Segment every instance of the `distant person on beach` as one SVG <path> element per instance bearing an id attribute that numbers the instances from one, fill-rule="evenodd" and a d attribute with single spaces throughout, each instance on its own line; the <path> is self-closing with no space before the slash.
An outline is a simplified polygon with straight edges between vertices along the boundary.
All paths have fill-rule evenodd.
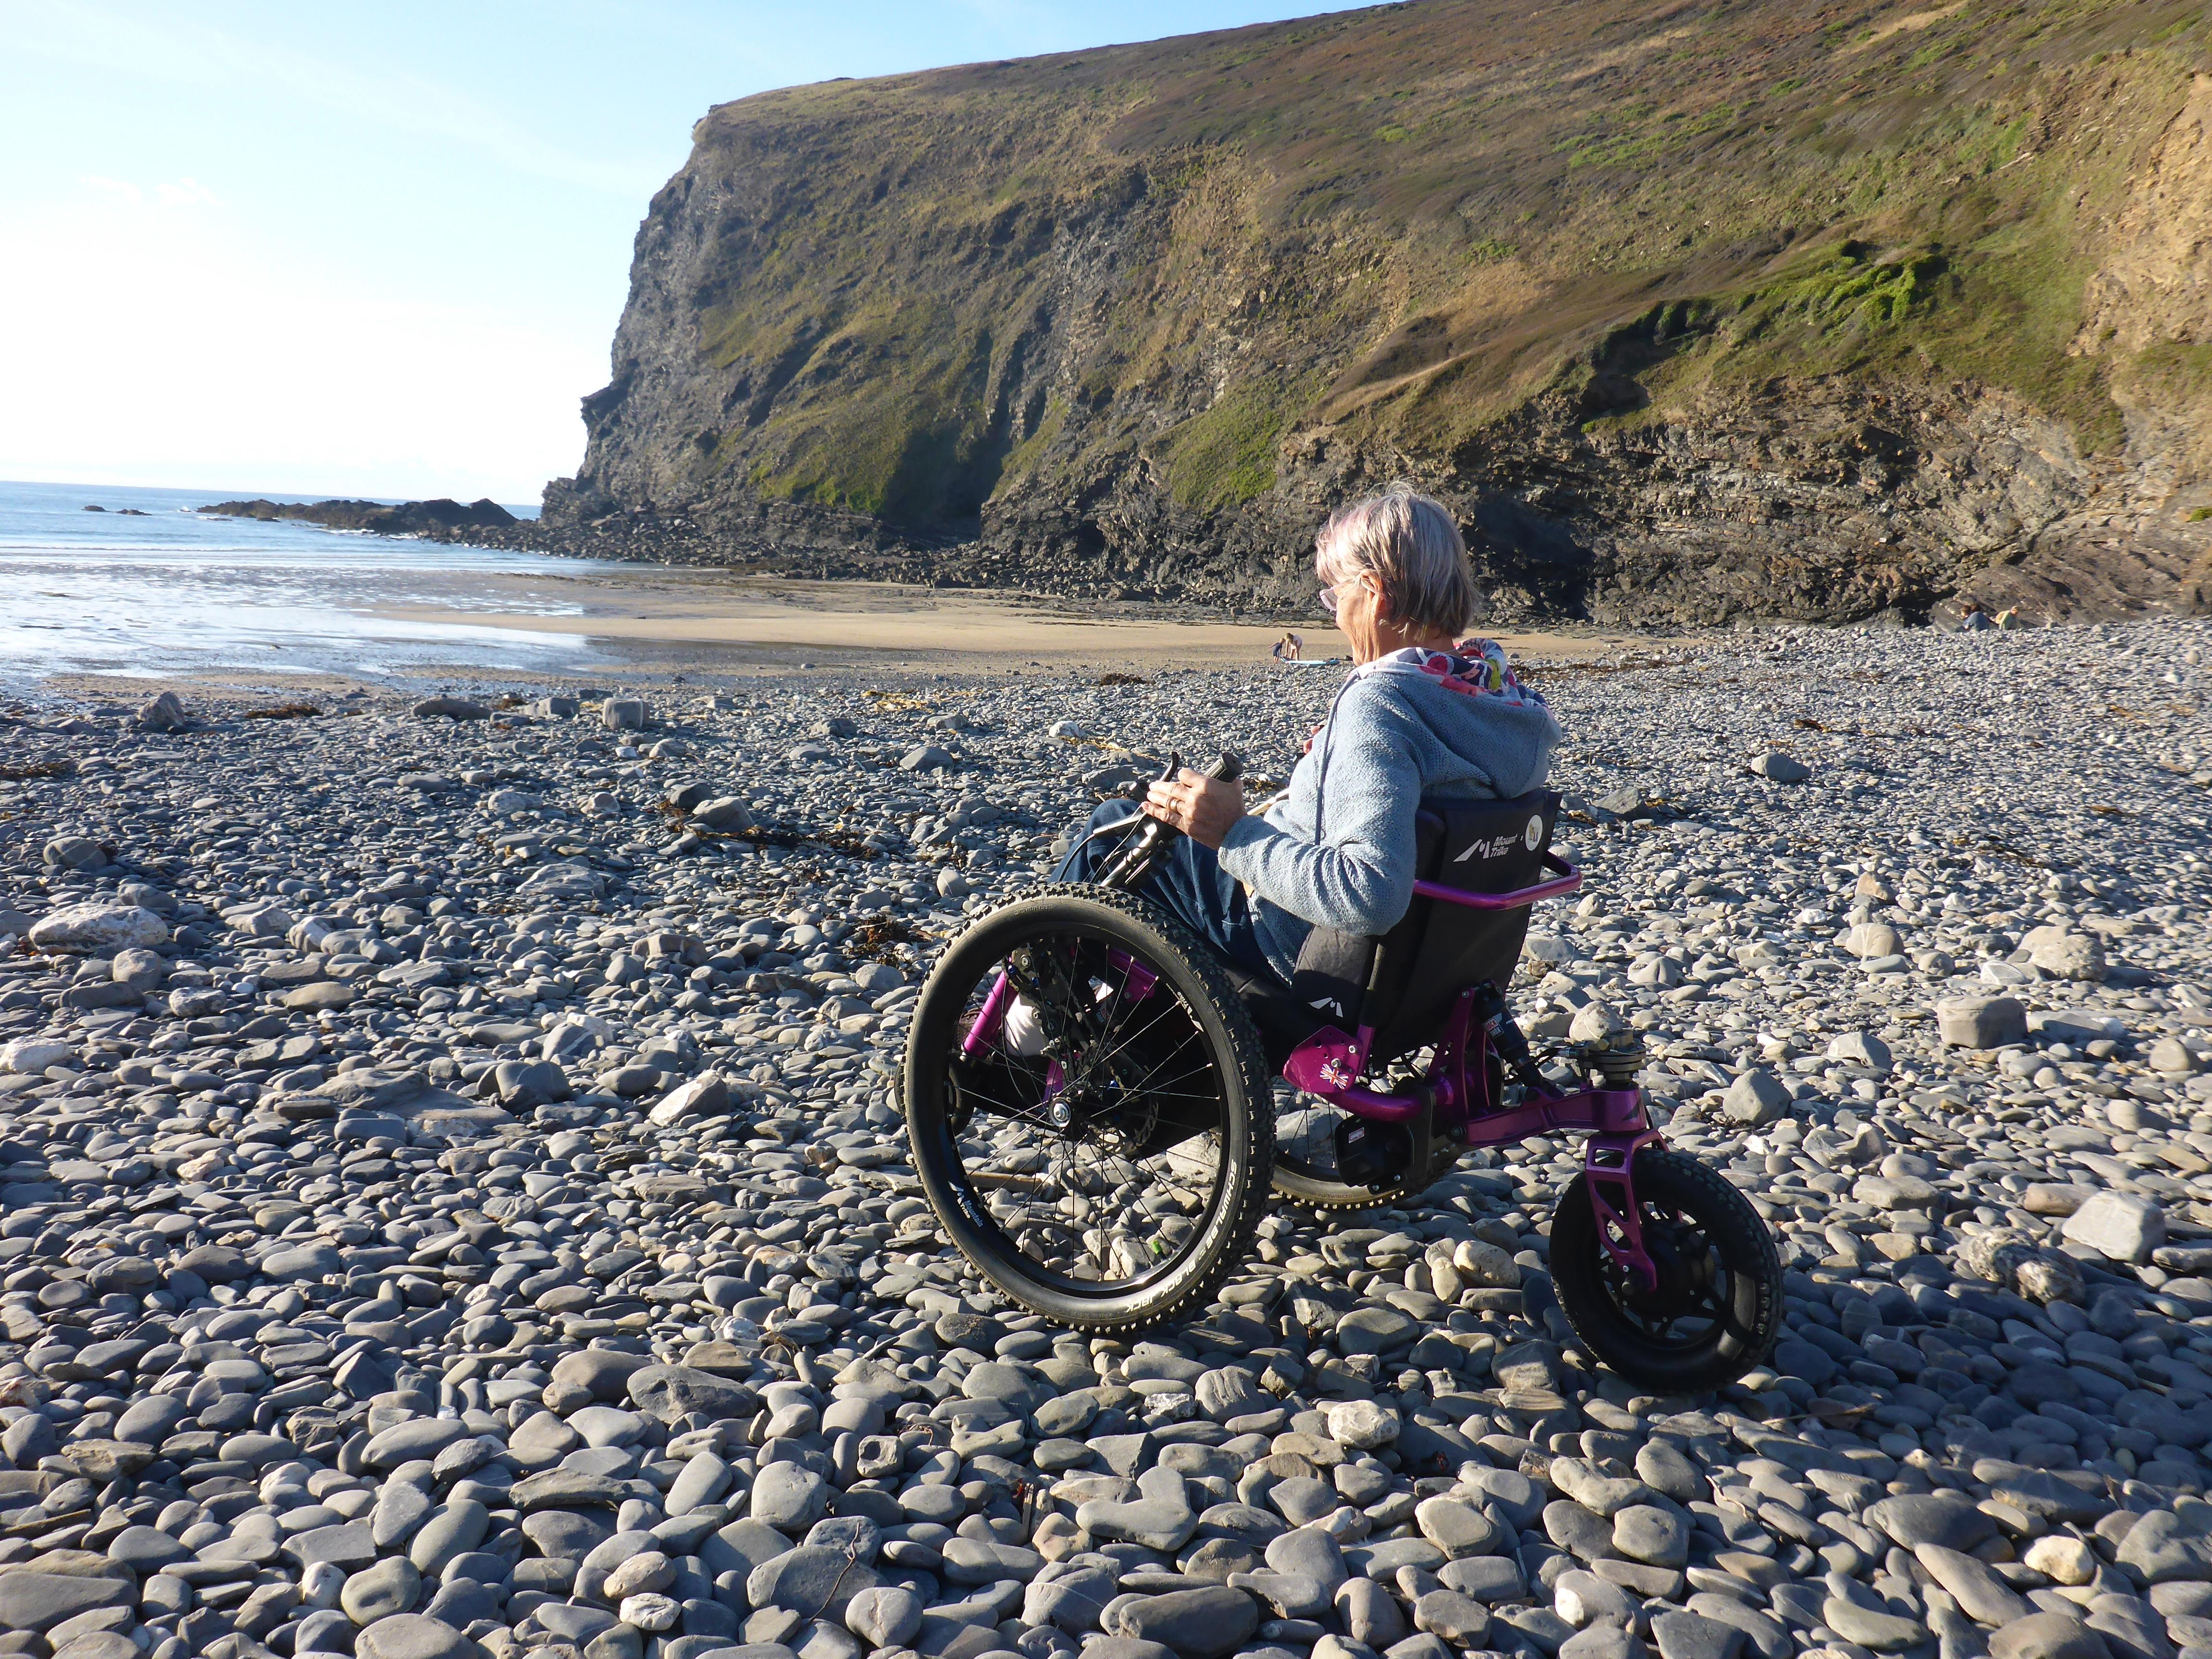
<path id="1" fill-rule="evenodd" d="M 1294 631 L 1287 631 L 1273 647 L 1272 654 L 1278 661 L 1298 661 L 1303 653 L 1303 641 L 1301 636 Z"/>
<path id="2" fill-rule="evenodd" d="M 1995 618 L 1996 626 L 2002 630 L 2010 630 L 2015 626 L 2021 608 L 2015 605 L 1996 612 Z"/>
<path id="3" fill-rule="evenodd" d="M 1959 631 L 1970 632 L 1987 631 L 1994 626 L 1990 617 L 1979 600 L 1971 599 L 1966 602 Z"/>
<path id="4" fill-rule="evenodd" d="M 1060 864 L 1054 880 L 1088 881 L 1115 856 L 1122 837 L 1114 831 L 1140 811 L 1185 832 L 1146 890 L 1231 963 L 1287 983 L 1306 936 L 1316 924 L 1355 934 L 1382 934 L 1403 916 L 1412 899 L 1416 863 L 1415 819 L 1422 798 L 1511 799 L 1542 784 L 1561 732 L 1540 696 L 1520 684 L 1494 641 L 1459 641 L 1480 602 L 1465 544 L 1448 508 L 1401 485 L 1338 511 L 1318 534 L 1315 563 L 1321 605 L 1351 644 L 1352 671 L 1280 795 L 1261 813 L 1247 814 L 1241 786 L 1184 769 L 1175 781 L 1153 782 L 1141 807 L 1111 799 L 1093 812 L 1087 834 Z"/>

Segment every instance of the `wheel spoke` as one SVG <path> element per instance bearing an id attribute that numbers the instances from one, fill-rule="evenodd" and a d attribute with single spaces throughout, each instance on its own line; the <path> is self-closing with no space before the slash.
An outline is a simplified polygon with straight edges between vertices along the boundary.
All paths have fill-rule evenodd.
<path id="1" fill-rule="evenodd" d="M 1087 1083 L 1097 1072 L 1109 1066 L 1121 1054 L 1133 1046 L 1136 1040 L 1158 1025 L 1165 1015 L 1155 1016 L 1152 1023 L 1133 1032 L 1118 1045 L 1110 1048 L 1095 1047 L 1086 1058 L 1085 1073 L 1080 1080 Z M 1112 1034 L 1109 1024 L 1102 1035 L 1102 1041 Z M 1178 1005 L 1177 1012 L 1182 1012 Z"/>
<path id="2" fill-rule="evenodd" d="M 963 1062 L 957 1037 L 945 1063 L 973 1127 L 950 1140 L 950 1176 L 975 1195 L 963 1214 L 988 1229 L 990 1248 L 1022 1261 L 1024 1271 L 1082 1295 L 1123 1294 L 1175 1268 L 1207 1235 L 1206 1218 L 1224 1192 L 1226 1091 L 1203 1025 L 1169 973 L 1122 941 L 1075 932 L 1042 933 L 1008 949 L 1001 961 L 961 990 L 959 1030 L 970 1029 L 998 973 L 1031 1009 L 1044 1038 L 1043 1054 L 1015 1055 L 1000 1045 Z M 1145 996 L 1133 994 L 1136 971 L 1154 975 Z M 1127 953 L 1136 967 L 1115 967 L 1108 950 Z"/>

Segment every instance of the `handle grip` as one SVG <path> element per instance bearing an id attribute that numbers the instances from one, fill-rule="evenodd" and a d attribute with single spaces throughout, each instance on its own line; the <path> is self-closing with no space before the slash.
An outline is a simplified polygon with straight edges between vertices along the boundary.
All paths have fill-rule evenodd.
<path id="1" fill-rule="evenodd" d="M 1170 843 L 1181 832 L 1160 820 L 1149 817 L 1124 850 L 1098 878 L 1102 884 L 1127 889 L 1143 882 L 1165 855 Z M 1205 769 L 1202 775 L 1213 780 L 1232 781 L 1242 778 L 1243 762 L 1231 751 L 1222 750 Z M 1161 781 L 1172 781 L 1182 769 L 1180 754 L 1170 756 Z"/>

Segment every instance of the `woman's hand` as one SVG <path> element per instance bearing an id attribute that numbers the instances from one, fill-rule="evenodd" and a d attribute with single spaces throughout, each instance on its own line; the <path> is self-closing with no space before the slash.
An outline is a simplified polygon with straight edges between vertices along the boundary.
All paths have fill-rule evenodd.
<path id="1" fill-rule="evenodd" d="M 1218 850 L 1226 832 L 1244 815 L 1243 793 L 1240 782 L 1209 778 L 1185 768 L 1173 782 L 1153 781 L 1140 808 L 1147 815 L 1164 821 L 1205 847 Z"/>

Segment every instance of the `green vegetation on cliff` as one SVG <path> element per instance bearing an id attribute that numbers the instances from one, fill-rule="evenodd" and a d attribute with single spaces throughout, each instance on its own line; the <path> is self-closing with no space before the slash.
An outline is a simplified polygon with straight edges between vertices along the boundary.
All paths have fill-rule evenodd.
<path id="1" fill-rule="evenodd" d="M 1529 561 L 1528 452 L 1544 447 L 1586 498 L 1611 462 L 1666 429 L 1704 444 L 1747 411 L 1898 397 L 1948 422 L 1987 398 L 2057 434 L 2060 472 L 2120 452 L 2134 417 L 2201 426 L 2212 304 L 2157 244 L 2160 215 L 2212 216 L 2212 163 L 2175 136 L 2189 111 L 2212 108 L 2212 26 L 2198 0 L 1578 0 L 1530 9 L 1495 0 L 1428 0 L 1287 24 L 761 95 L 713 110 L 642 230 L 612 386 L 586 405 L 592 435 L 578 501 L 715 510 L 769 502 L 861 515 L 897 529 L 1088 549 L 1227 545 L 1259 580 L 1286 566 L 1322 496 L 1348 480 L 1405 471 L 1470 501 L 1507 498 Z"/>

